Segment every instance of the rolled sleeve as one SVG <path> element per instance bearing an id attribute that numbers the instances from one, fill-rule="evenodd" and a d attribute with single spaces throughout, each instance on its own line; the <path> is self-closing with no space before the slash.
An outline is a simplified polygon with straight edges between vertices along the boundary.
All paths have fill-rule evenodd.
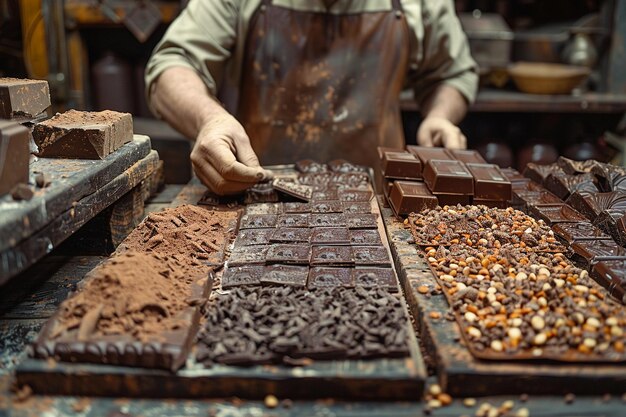
<path id="1" fill-rule="evenodd" d="M 448 85 L 454 87 L 464 96 L 468 103 L 472 103 L 476 97 L 478 82 L 477 66 L 471 55 L 467 38 L 455 13 L 452 0 L 423 0 L 422 5 L 422 19 L 424 27 L 424 33 L 421 44 L 422 52 L 422 61 L 415 72 L 409 78 L 415 93 L 415 98 L 419 105 L 438 85 Z"/>

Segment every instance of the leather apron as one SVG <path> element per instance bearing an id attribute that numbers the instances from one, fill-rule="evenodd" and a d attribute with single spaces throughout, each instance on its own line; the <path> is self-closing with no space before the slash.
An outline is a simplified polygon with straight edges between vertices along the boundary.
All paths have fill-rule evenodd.
<path id="1" fill-rule="evenodd" d="M 393 10 L 342 15 L 294 10 L 274 5 L 271 0 L 265 0 L 252 19 L 246 42 L 238 112 L 239 119 L 249 136 L 253 147 L 263 165 L 285 164 L 308 158 L 324 162 L 338 158 L 344 158 L 354 163 L 372 166 L 378 166 L 377 146 L 404 147 L 404 140 L 399 105 L 399 97 L 407 70 L 409 51 L 409 28 L 398 0 L 392 0 Z"/>

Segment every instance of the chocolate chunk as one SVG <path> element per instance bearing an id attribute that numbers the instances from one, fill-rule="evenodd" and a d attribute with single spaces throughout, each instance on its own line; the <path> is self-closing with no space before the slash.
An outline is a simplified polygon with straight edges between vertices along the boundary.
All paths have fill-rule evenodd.
<path id="1" fill-rule="evenodd" d="M 557 159 L 557 163 L 566 174 L 574 175 L 576 174 L 591 173 L 592 169 L 597 163 L 597 161 L 593 160 L 577 161 L 561 156 Z"/>
<path id="2" fill-rule="evenodd" d="M 466 167 L 462 162 L 454 160 L 430 160 L 424 168 L 424 181 L 430 190 L 434 193 L 461 194 L 472 195 L 473 193 L 474 182 L 473 177 Z"/>
<path id="3" fill-rule="evenodd" d="M 378 218 L 376 214 L 351 214 L 346 216 L 347 224 L 348 228 L 353 229 L 376 229 L 378 226 L 377 218 Z"/>
<path id="4" fill-rule="evenodd" d="M 277 220 L 277 227 L 284 227 L 291 228 L 295 227 L 299 228 L 304 227 L 309 227 L 309 214 L 285 214 L 279 216 Z"/>
<path id="5" fill-rule="evenodd" d="M 356 229 L 352 229 L 349 231 L 350 235 L 350 241 L 352 245 L 383 245 L 379 235 L 378 230 Z"/>
<path id="6" fill-rule="evenodd" d="M 369 202 L 372 198 L 372 194 L 370 191 L 348 190 L 339 190 L 339 200 L 346 202 Z"/>
<path id="7" fill-rule="evenodd" d="M 313 188 L 311 186 L 288 180 L 280 178 L 276 178 L 273 182 L 273 187 L 277 190 L 284 193 L 301 200 L 308 201 L 310 200 L 313 192 Z"/>
<path id="8" fill-rule="evenodd" d="M 322 164 L 313 160 L 309 159 L 304 159 L 306 160 L 297 161 L 295 164 L 296 171 L 307 174 L 312 174 L 323 173 L 328 171 L 328 167 L 326 164 Z"/>
<path id="9" fill-rule="evenodd" d="M 450 149 L 446 150 L 456 159 L 464 163 L 488 164 L 478 151 L 474 150 Z"/>
<path id="10" fill-rule="evenodd" d="M 327 201 L 338 200 L 339 198 L 337 190 L 332 189 L 332 190 L 321 191 L 317 191 L 313 192 L 312 197 L 312 201 L 316 202 L 323 201 Z"/>
<path id="11" fill-rule="evenodd" d="M 311 266 L 318 266 L 322 265 L 331 266 L 349 266 L 354 264 L 352 248 L 349 246 L 316 246 L 312 247 Z"/>
<path id="12" fill-rule="evenodd" d="M 340 201 L 319 201 L 317 202 L 311 203 L 311 213 L 343 213 L 343 207 Z"/>
<path id="13" fill-rule="evenodd" d="M 567 223 L 588 221 L 588 220 L 579 213 L 567 205 L 563 204 L 562 206 L 536 206 L 530 208 L 530 213 L 536 218 L 544 221 L 546 224 L 551 225 L 558 223 Z"/>
<path id="14" fill-rule="evenodd" d="M 607 261 L 601 261 L 594 265 L 591 276 L 601 285 L 606 288 L 610 295 L 617 299 L 621 304 L 626 304 L 626 261 L 622 260 L 611 260 Z"/>
<path id="15" fill-rule="evenodd" d="M 275 245 L 271 245 L 267 253 L 266 262 L 271 263 L 298 264 L 308 264 L 311 256 L 311 249 L 309 245 L 276 244 Z"/>
<path id="16" fill-rule="evenodd" d="M 560 174 L 564 173 L 557 163 L 547 164 L 543 165 L 532 163 L 528 163 L 524 170 L 523 175 L 539 184 L 543 184 L 544 181 L 547 176 L 552 173 Z"/>
<path id="17" fill-rule="evenodd" d="M 422 170 L 424 170 L 426 165 L 428 161 L 433 160 L 452 160 L 456 159 L 444 148 L 436 147 L 423 147 L 410 145 L 406 145 L 406 149 L 420 160 L 422 164 Z"/>
<path id="18" fill-rule="evenodd" d="M 611 240 L 612 238 L 608 235 L 604 233 L 598 228 L 587 222 L 579 222 L 575 223 L 562 223 L 556 224 L 552 227 L 554 234 L 568 245 L 570 245 L 575 242 L 591 240 Z"/>
<path id="19" fill-rule="evenodd" d="M 350 237 L 348 229 L 344 227 L 315 227 L 313 231 L 311 239 L 311 245 L 346 245 L 350 244 Z"/>
<path id="20" fill-rule="evenodd" d="M 342 213 L 331 213 L 329 214 L 311 214 L 310 216 L 309 223 L 310 227 L 346 227 L 347 223 L 345 215 Z"/>
<path id="21" fill-rule="evenodd" d="M 388 251 L 384 246 L 353 246 L 352 249 L 354 261 L 357 266 L 390 266 L 391 264 Z"/>
<path id="22" fill-rule="evenodd" d="M 298 287 L 306 287 L 309 271 L 308 266 L 271 265 L 266 267 L 261 279 L 262 284 L 271 284 L 284 285 Z"/>
<path id="23" fill-rule="evenodd" d="M 256 285 L 260 285 L 261 281 L 260 280 L 264 270 L 264 266 L 260 265 L 255 265 L 253 266 L 230 266 L 225 268 L 222 276 L 221 285 L 223 289 L 226 289 L 234 287 Z"/>
<path id="24" fill-rule="evenodd" d="M 51 104 L 48 82 L 44 80 L 18 79 L 16 78 L 4 78 L 0 77 L 0 119 L 25 118 L 31 119 L 46 111 Z"/>
<path id="25" fill-rule="evenodd" d="M 29 169 L 29 157 L 30 159 L 28 129 L 17 123 L 0 120 L 0 196 L 10 192 L 16 185 L 28 183 Z"/>
<path id="26" fill-rule="evenodd" d="M 44 157 L 78 158 L 83 159 L 102 159 L 133 139 L 133 127 L 132 116 L 127 113 L 121 113 L 107 110 L 100 112 L 87 112 L 71 110 L 34 125 L 33 137 L 39 149 L 38 155 Z"/>
<path id="27" fill-rule="evenodd" d="M 273 243 L 308 243 L 311 239 L 311 229 L 307 228 L 281 228 L 283 227 L 273 230 L 269 237 L 269 241 Z"/>
<path id="28" fill-rule="evenodd" d="M 366 288 L 384 288 L 392 292 L 398 292 L 398 284 L 394 273 L 391 268 L 355 268 L 353 271 L 354 281 L 356 286 L 362 286 Z"/>
<path id="29" fill-rule="evenodd" d="M 336 159 L 328 162 L 328 166 L 331 172 L 342 173 L 358 173 L 367 172 L 367 167 L 362 166 L 353 164 L 345 159 Z"/>
<path id="30" fill-rule="evenodd" d="M 11 191 L 12 198 L 16 201 L 28 201 L 32 199 L 34 195 L 34 191 L 29 185 L 25 184 L 16 184 Z"/>
<path id="31" fill-rule="evenodd" d="M 347 214 L 366 213 L 371 213 L 372 208 L 370 202 L 341 202 L 343 210 L 342 211 Z"/>
<path id="32" fill-rule="evenodd" d="M 240 247 L 235 247 L 233 251 L 232 251 L 228 260 L 228 266 L 244 266 L 250 264 L 264 264 L 266 260 L 266 256 L 268 251 L 269 246 L 244 246 Z"/>
<path id="33" fill-rule="evenodd" d="M 591 172 L 597 177 L 600 190 L 604 192 L 615 191 L 626 191 L 626 168 L 620 167 L 614 165 L 601 163 L 598 162 L 592 167 Z"/>
<path id="34" fill-rule="evenodd" d="M 556 195 L 563 200 L 567 199 L 573 192 L 597 193 L 599 191 L 595 184 L 595 176 L 589 173 L 577 175 L 557 174 L 552 173 L 548 175 L 544 181 L 544 187 Z"/>
<path id="35" fill-rule="evenodd" d="M 601 212 L 596 218 L 593 222 L 594 225 L 610 235 L 617 243 L 621 245 L 624 239 L 621 233 L 620 228 L 621 219 L 624 215 L 623 211 L 612 209 L 608 209 Z"/>
<path id="36" fill-rule="evenodd" d="M 248 229 L 240 230 L 237 236 L 235 243 L 235 247 L 245 246 L 262 245 L 266 245 L 270 243 L 270 239 L 275 230 L 276 229 L 266 228 L 264 229 Z"/>
<path id="37" fill-rule="evenodd" d="M 593 221 L 605 210 L 614 210 L 626 213 L 626 193 L 619 191 L 612 191 L 614 192 L 600 193 L 595 193 L 591 194 L 585 193 L 575 192 L 567 199 L 567 203 L 590 220 Z"/>
<path id="38" fill-rule="evenodd" d="M 614 242 L 607 240 L 595 240 L 591 241 L 582 241 L 574 243 L 571 246 L 574 260 L 588 269 L 597 263 L 601 261 L 618 260 L 622 260 L 626 261 L 626 250 Z"/>
<path id="39" fill-rule="evenodd" d="M 334 287 L 354 287 L 354 282 L 351 269 L 347 268 L 314 267 L 310 269 L 308 281 L 308 289 Z"/>
<path id="40" fill-rule="evenodd" d="M 422 176 L 422 168 L 421 161 L 412 154 L 405 151 L 399 152 L 385 152 L 382 159 L 382 165 L 383 175 L 388 178 L 405 179 L 420 179 Z"/>
<path id="41" fill-rule="evenodd" d="M 421 182 L 395 181 L 389 196 L 389 202 L 396 215 L 407 215 L 413 212 L 419 212 L 426 209 L 434 209 L 438 204 L 437 198 L 433 195 L 425 184 Z"/>
<path id="42" fill-rule="evenodd" d="M 287 202 L 283 204 L 283 210 L 285 214 L 298 213 L 310 213 L 311 209 L 311 207 L 310 203 L 296 202 Z"/>
<path id="43" fill-rule="evenodd" d="M 262 215 L 255 215 L 247 214 L 242 216 L 240 224 L 240 229 L 261 228 L 274 228 L 279 220 L 279 216 L 270 214 Z"/>
<path id="44" fill-rule="evenodd" d="M 474 197 L 480 199 L 486 200 L 507 201 L 511 200 L 511 184 L 504 176 L 497 165 L 489 164 L 477 164 L 469 163 L 465 165 L 474 178 Z"/>

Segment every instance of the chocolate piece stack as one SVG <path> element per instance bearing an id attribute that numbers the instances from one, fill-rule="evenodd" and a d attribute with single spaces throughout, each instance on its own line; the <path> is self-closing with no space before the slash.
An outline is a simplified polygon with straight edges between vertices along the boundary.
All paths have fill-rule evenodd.
<path id="1" fill-rule="evenodd" d="M 431 148 L 408 145 L 405 150 L 379 147 L 382 175 L 385 179 L 385 194 L 396 215 L 405 215 L 427 209 L 433 209 L 438 205 L 442 206 L 460 204 L 464 205 L 472 203 L 486 205 L 490 207 L 507 207 L 511 198 L 511 183 L 496 165 L 487 164 L 477 151 L 469 150 L 449 150 L 442 148 Z"/>

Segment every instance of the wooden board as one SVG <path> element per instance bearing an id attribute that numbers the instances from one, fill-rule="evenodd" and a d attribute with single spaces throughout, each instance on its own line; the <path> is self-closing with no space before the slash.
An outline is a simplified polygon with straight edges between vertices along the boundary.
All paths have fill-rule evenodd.
<path id="1" fill-rule="evenodd" d="M 449 310 L 449 306 L 443 294 L 431 295 L 420 294 L 416 289 L 420 286 L 427 286 L 430 290 L 436 286 L 436 280 L 416 245 L 412 243 L 412 235 L 401 222 L 395 219 L 390 209 L 382 209 L 394 259 L 409 307 L 418 324 L 420 339 L 436 367 L 440 383 L 445 391 L 454 396 L 472 396 L 526 393 L 531 394 L 559 394 L 573 393 L 586 395 L 609 393 L 622 394 L 626 385 L 626 366 L 620 365 L 532 363 L 482 361 L 474 358 L 462 344 L 459 328 L 455 321 L 449 321 L 443 318 Z M 438 312 L 442 318 L 434 319 L 430 316 L 430 312 Z"/>
<path id="2" fill-rule="evenodd" d="M 57 188 L 49 192 L 45 190 L 22 207 L 14 208 L 0 218 L 0 235 L 9 233 L 9 229 L 13 226 L 15 235 L 28 236 L 20 240 L 12 238 L 16 243 L 0 251 L 0 284 L 4 283 L 51 251 L 88 221 L 119 199 L 151 175 L 158 165 L 158 153 L 149 150 L 149 139 L 145 138 L 135 142 L 128 150 L 135 157 L 143 153 L 142 148 L 148 147 L 146 156 L 128 164 L 132 159 L 129 155 L 126 159 L 121 154 L 119 159 L 124 159 L 124 163 L 114 160 L 95 161 L 91 167 L 85 168 L 83 173 L 88 175 L 69 175 L 67 184 L 60 180 Z M 126 166 L 123 170 L 119 171 L 119 166 Z M 111 178 L 112 172 L 120 172 Z M 66 163 L 74 161 L 59 160 Z M 40 225 L 38 230 L 33 224 Z M 55 209 L 50 212 L 49 207 Z M 108 166 L 103 167 L 101 162 Z M 91 161 L 78 161 L 82 163 Z M 53 218 L 52 213 L 57 213 Z"/>

